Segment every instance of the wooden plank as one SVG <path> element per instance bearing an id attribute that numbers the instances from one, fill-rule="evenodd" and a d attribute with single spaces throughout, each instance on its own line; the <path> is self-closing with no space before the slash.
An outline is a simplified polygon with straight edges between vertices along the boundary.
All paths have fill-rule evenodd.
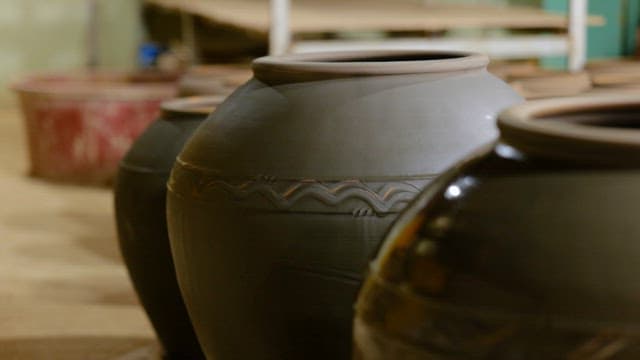
<path id="1" fill-rule="evenodd" d="M 520 35 L 522 36 L 500 37 L 444 38 L 404 38 L 366 41 L 360 40 L 331 40 L 299 41 L 293 44 L 291 51 L 297 53 L 324 51 L 370 50 L 377 49 L 395 50 L 420 49 L 425 50 L 472 51 L 485 53 L 494 59 L 510 58 L 511 59 L 561 55 L 566 54 L 568 50 L 569 39 L 565 36 L 559 35 Z"/>
<path id="2" fill-rule="evenodd" d="M 295 33 L 378 30 L 391 31 L 406 31 L 415 30 L 436 31 L 457 28 L 504 28 L 511 29 L 534 28 L 567 29 L 568 23 L 566 16 L 550 13 L 533 7 L 505 7 L 475 4 L 469 5 L 447 5 L 430 2 L 426 4 L 412 1 L 366 0 L 343 1 L 339 0 L 297 0 L 292 2 L 291 17 L 291 30 Z M 268 0 L 145 0 L 149 4 L 157 5 L 165 8 L 189 12 L 217 22 L 267 34 L 270 25 Z M 597 16 L 589 16 L 589 25 L 604 25 L 604 18 Z"/>

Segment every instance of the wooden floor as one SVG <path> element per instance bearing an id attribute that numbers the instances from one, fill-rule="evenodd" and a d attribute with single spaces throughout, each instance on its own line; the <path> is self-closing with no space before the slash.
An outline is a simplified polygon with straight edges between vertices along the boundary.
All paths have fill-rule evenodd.
<path id="1" fill-rule="evenodd" d="M 150 359 L 156 357 L 156 346 L 152 330 L 134 294 L 118 251 L 113 218 L 111 190 L 57 185 L 27 177 L 27 157 L 23 131 L 19 112 L 14 109 L 0 109 L 0 359 L 58 360 L 95 359 Z"/>

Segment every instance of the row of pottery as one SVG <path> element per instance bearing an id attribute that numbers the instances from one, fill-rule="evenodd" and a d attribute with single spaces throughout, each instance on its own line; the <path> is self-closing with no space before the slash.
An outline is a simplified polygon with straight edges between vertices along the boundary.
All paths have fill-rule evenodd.
<path id="1" fill-rule="evenodd" d="M 61 182 L 88 185 L 112 184 L 120 161 L 143 131 L 158 117 L 161 103 L 176 96 L 197 95 L 227 95 L 248 78 L 250 71 L 244 65 L 208 65 L 191 68 L 183 74 L 145 70 L 134 72 L 111 72 L 99 71 L 72 73 L 37 74 L 26 77 L 12 86 L 19 96 L 29 145 L 30 174 L 36 177 Z"/>
<path id="2" fill-rule="evenodd" d="M 636 94 L 547 100 L 515 106 L 499 116 L 499 140 L 451 168 L 424 190 L 399 218 L 388 234 L 370 270 L 358 299 L 354 329 L 355 360 L 473 359 L 640 359 L 640 314 L 637 303 L 640 286 L 636 272 L 640 250 L 640 223 L 636 217 L 640 207 L 640 96 Z"/>
<path id="3" fill-rule="evenodd" d="M 202 358 L 175 280 L 164 220 L 164 184 L 173 165 L 168 186 L 168 224 L 179 283 L 199 340 L 208 358 L 288 359 L 293 358 L 351 358 L 352 307 L 368 257 L 378 248 L 383 233 L 407 202 L 430 183 L 389 231 L 357 300 L 354 333 L 356 359 L 503 359 L 574 358 L 633 359 L 640 355 L 635 305 L 634 237 L 640 230 L 633 217 L 637 168 L 634 151 L 640 148 L 635 129 L 640 110 L 637 97 L 592 97 L 536 102 L 513 107 L 499 117 L 500 138 L 431 182 L 433 177 L 470 150 L 493 139 L 492 115 L 519 100 L 506 87 L 483 70 L 487 60 L 477 55 L 420 53 L 336 53 L 260 59 L 254 63 L 255 77 L 236 92 L 197 130 L 174 164 L 173 159 L 192 132 L 219 99 L 191 99 L 168 105 L 156 131 L 151 128 L 121 169 L 120 213 L 140 208 L 119 220 L 122 246 L 136 286 L 170 358 Z M 196 125 L 186 131 L 169 119 L 192 119 Z M 150 236 L 136 228 L 149 229 L 162 222 L 160 231 Z M 481 100 L 468 94 L 494 95 Z"/>
<path id="4" fill-rule="evenodd" d="M 486 72 L 487 58 L 478 54 L 433 52 L 355 52 L 260 58 L 253 63 L 254 77 L 225 100 L 205 122 L 201 122 L 215 104 L 215 99 L 192 99 L 166 105 L 161 120 L 148 129 L 122 163 L 116 191 L 118 226 L 122 249 L 134 284 L 170 359 L 201 358 L 185 307 L 207 359 L 349 359 L 351 355 L 353 307 L 365 268 L 390 224 L 415 195 L 446 167 L 480 145 L 493 141 L 497 133 L 494 123 L 497 112 L 521 100 L 505 83 Z M 171 252 L 165 226 L 165 194 Z M 164 184 L 173 165 L 167 195 Z M 173 272 L 174 263 L 180 290 Z M 186 142 L 175 164 L 174 159 Z"/>
<path id="5" fill-rule="evenodd" d="M 177 158 L 168 183 L 167 214 L 169 237 L 179 286 L 200 344 L 208 359 L 351 359 L 353 308 L 366 265 L 399 212 L 439 173 L 475 148 L 496 138 L 495 114 L 502 109 L 522 100 L 510 88 L 486 71 L 487 57 L 475 54 L 414 51 L 337 53 L 258 58 L 253 64 L 254 77 L 225 100 L 208 119 L 201 124 Z"/>

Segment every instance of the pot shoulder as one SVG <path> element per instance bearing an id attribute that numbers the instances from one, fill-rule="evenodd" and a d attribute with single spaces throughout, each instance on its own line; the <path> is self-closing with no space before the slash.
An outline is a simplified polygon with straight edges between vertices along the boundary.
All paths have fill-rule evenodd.
<path id="1" fill-rule="evenodd" d="M 255 79 L 239 89 L 223 104 L 213 114 L 196 133 L 180 156 L 182 161 L 204 171 L 228 176 L 243 177 L 259 174 L 288 179 L 310 178 L 320 180 L 353 178 L 364 179 L 379 179 L 388 176 L 421 176 L 439 173 L 451 163 L 477 147 L 494 139 L 497 133 L 494 123 L 496 114 L 502 109 L 521 100 L 505 83 L 483 71 L 473 71 L 454 74 L 383 76 L 327 80 L 269 86 Z"/>
<path id="2" fill-rule="evenodd" d="M 165 119 L 161 118 L 152 123 L 134 143 L 129 151 L 120 163 L 120 168 L 128 170 L 131 172 L 155 173 L 163 173 L 168 174 L 173 166 L 176 158 L 184 146 L 187 141 L 193 134 L 196 129 L 203 121 L 205 117 L 201 116 L 199 117 L 187 117 L 179 119 Z"/>

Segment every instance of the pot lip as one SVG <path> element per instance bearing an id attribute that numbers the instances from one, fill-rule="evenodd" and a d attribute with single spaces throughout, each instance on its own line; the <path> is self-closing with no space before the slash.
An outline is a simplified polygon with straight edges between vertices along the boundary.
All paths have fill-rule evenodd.
<path id="1" fill-rule="evenodd" d="M 220 105 L 226 98 L 226 96 L 220 95 L 212 95 L 210 96 L 193 96 L 174 99 L 166 101 L 161 104 L 161 109 L 164 116 L 171 115 L 169 116 L 190 115 L 208 115 L 214 111 L 216 107 Z"/>
<path id="2" fill-rule="evenodd" d="M 628 163 L 632 161 L 635 166 L 640 164 L 640 129 L 609 127 L 602 125 L 597 126 L 565 121 L 553 121 L 551 117 L 567 115 L 587 114 L 600 111 L 617 111 L 626 110 L 640 112 L 640 92 L 636 93 L 599 94 L 531 101 L 508 108 L 499 114 L 497 123 L 500 130 L 500 140 L 525 151 L 545 156 L 576 159 L 597 160 L 607 163 Z"/>
<path id="3" fill-rule="evenodd" d="M 252 65 L 255 76 L 260 79 L 269 79 L 275 74 L 281 77 L 287 77 L 287 75 L 303 74 L 329 78 L 353 76 L 399 75 L 404 74 L 437 73 L 486 68 L 489 62 L 488 56 L 479 53 L 460 51 L 417 50 L 365 50 L 361 51 L 339 51 L 295 54 L 280 56 L 267 56 L 256 59 Z M 384 60 L 366 61 L 367 58 L 371 59 L 390 58 L 390 60 Z M 403 57 L 412 57 L 407 60 L 392 60 Z"/>
<path id="4" fill-rule="evenodd" d="M 47 72 L 28 75 L 19 80 L 13 82 L 9 87 L 14 91 L 23 96 L 51 99 L 70 100 L 110 100 L 125 101 L 160 100 L 173 97 L 177 91 L 177 74 L 169 73 L 157 73 L 159 80 L 153 81 L 149 80 L 137 82 L 133 80 L 138 76 L 144 76 L 143 72 L 107 71 L 72 71 L 70 72 Z M 162 78 L 163 74 L 166 78 Z"/>

